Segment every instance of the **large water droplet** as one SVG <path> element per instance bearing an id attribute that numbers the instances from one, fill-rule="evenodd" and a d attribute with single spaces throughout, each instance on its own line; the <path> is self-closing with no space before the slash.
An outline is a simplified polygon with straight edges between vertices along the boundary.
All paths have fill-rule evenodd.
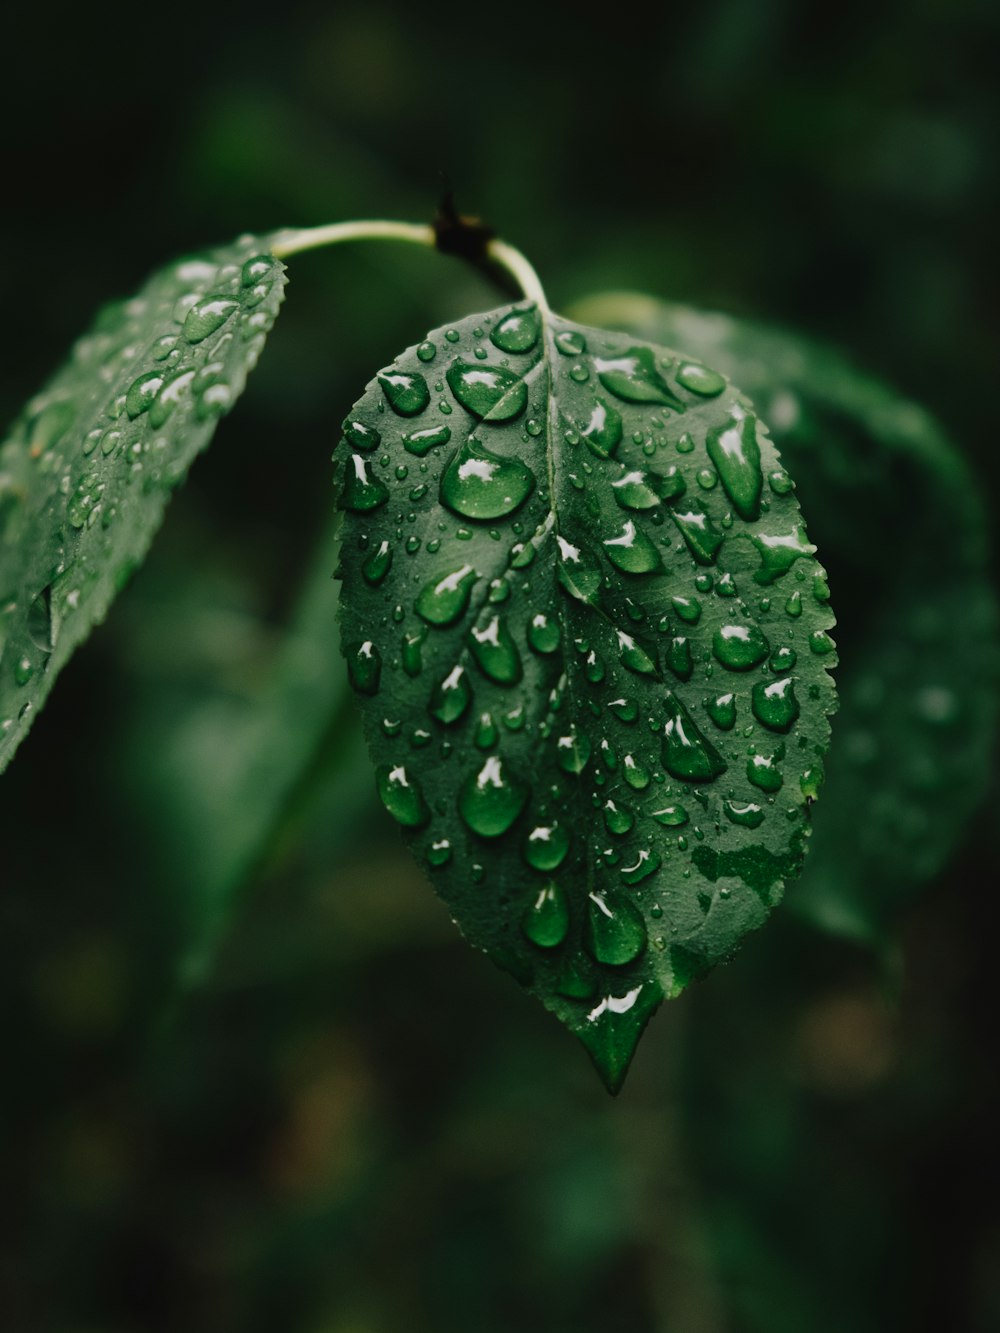
<path id="1" fill-rule="evenodd" d="M 459 812 L 464 821 L 473 832 L 483 837 L 491 838 L 500 836 L 508 830 L 521 812 L 528 798 L 529 790 L 505 765 L 498 755 L 490 755 L 478 772 L 470 776 L 462 787 L 458 801 Z"/>
<path id="2" fill-rule="evenodd" d="M 233 299 L 211 296 L 197 302 L 190 309 L 185 318 L 182 330 L 184 336 L 189 343 L 197 344 L 214 332 L 239 308 L 239 303 Z"/>
<path id="3" fill-rule="evenodd" d="M 522 675 L 522 665 L 517 647 L 503 619 L 497 614 L 483 627 L 474 627 L 470 630 L 469 645 L 477 664 L 486 676 L 498 684 L 509 686 L 518 682 Z"/>
<path id="4" fill-rule="evenodd" d="M 719 662 L 729 670 L 746 671 L 761 663 L 769 653 L 769 644 L 761 630 L 755 625 L 744 626 L 731 624 L 720 627 L 713 637 L 713 652 Z"/>
<path id="5" fill-rule="evenodd" d="M 542 612 L 538 612 L 532 618 L 528 625 L 527 634 L 529 644 L 532 649 L 540 654 L 547 655 L 555 653 L 559 648 L 561 640 L 561 628 L 555 617 L 551 617 Z"/>
<path id="6" fill-rule="evenodd" d="M 586 603 L 592 603 L 601 586 L 602 578 L 600 568 L 593 556 L 581 546 L 574 545 L 557 534 L 556 539 L 561 561 L 557 567 L 557 576 L 562 587 L 573 597 Z"/>
<path id="7" fill-rule="evenodd" d="M 640 849 L 634 861 L 621 867 L 620 874 L 621 880 L 632 887 L 653 875 L 661 866 L 661 858 L 658 853 L 651 849 Z"/>
<path id="8" fill-rule="evenodd" d="M 537 342 L 539 334 L 539 323 L 536 308 L 532 306 L 528 309 L 512 311 L 501 319 L 491 333 L 491 342 L 502 351 L 515 354 L 523 353 L 531 350 Z"/>
<path id="9" fill-rule="evenodd" d="M 151 426 L 157 430 L 164 425 L 174 410 L 188 393 L 195 376 L 195 370 L 187 370 L 175 374 L 165 380 L 158 392 L 150 408 L 149 417 Z"/>
<path id="10" fill-rule="evenodd" d="M 699 730 L 679 699 L 668 690 L 664 696 L 668 717 L 665 725 L 662 755 L 664 766 L 673 777 L 686 781 L 701 782 L 711 781 L 725 771 L 727 766 L 718 751 Z"/>
<path id="11" fill-rule="evenodd" d="M 444 725 L 452 725 L 461 719 L 467 710 L 472 700 L 472 693 L 465 670 L 462 666 L 457 666 L 437 684 L 432 692 L 429 704 L 429 711 L 434 718 Z"/>
<path id="12" fill-rule="evenodd" d="M 382 657 L 379 650 L 371 640 L 346 645 L 344 650 L 351 682 L 355 689 L 363 694 L 374 695 L 378 691 L 382 666 Z"/>
<path id="13" fill-rule="evenodd" d="M 451 438 L 451 431 L 449 427 L 444 425 L 422 429 L 404 434 L 402 440 L 404 448 L 409 452 L 420 457 L 426 455 L 432 448 L 448 443 Z"/>
<path id="14" fill-rule="evenodd" d="M 754 581 L 764 584 L 771 584 L 786 573 L 798 558 L 815 553 L 816 547 L 809 542 L 804 527 L 798 523 L 791 532 L 784 534 L 758 534 L 753 536 L 753 540 L 761 556 L 761 566 L 754 574 Z"/>
<path id="15" fill-rule="evenodd" d="M 612 492 L 618 504 L 627 509 L 637 511 L 644 511 L 659 507 L 661 503 L 660 479 L 653 474 L 642 470 L 630 470 L 611 482 Z"/>
<path id="16" fill-rule="evenodd" d="M 343 501 L 346 508 L 356 512 L 369 512 L 385 503 L 389 497 L 388 488 L 380 479 L 371 475 L 368 462 L 358 454 L 351 454 L 346 463 Z"/>
<path id="17" fill-rule="evenodd" d="M 762 807 L 754 803 L 737 802 L 732 800 L 726 800 L 722 802 L 724 812 L 729 820 L 734 824 L 741 827 L 758 828 L 763 821 L 765 816 Z"/>
<path id="18" fill-rule="evenodd" d="M 351 447 L 367 452 L 374 450 L 381 443 L 381 435 L 376 429 L 356 420 L 348 420 L 343 423 L 343 438 Z"/>
<path id="19" fill-rule="evenodd" d="M 382 388 L 385 398 L 394 412 L 401 416 L 410 417 L 418 415 L 426 409 L 430 401 L 430 392 L 424 377 L 416 372 L 406 372 L 388 368 L 378 376 L 378 381 Z"/>
<path id="20" fill-rule="evenodd" d="M 653 352 L 648 347 L 634 347 L 622 356 L 611 358 L 595 358 L 594 363 L 601 383 L 609 391 L 622 400 L 631 403 L 655 403 L 683 411 L 683 404 L 671 390 L 656 368 Z"/>
<path id="21" fill-rule="evenodd" d="M 626 667 L 637 674 L 656 676 L 660 674 L 655 658 L 632 636 L 621 630 L 616 630 L 621 662 Z"/>
<path id="22" fill-rule="evenodd" d="M 709 716 L 716 726 L 723 730 L 729 731 L 734 727 L 736 720 L 736 698 L 734 693 L 728 692 L 706 701 L 705 706 Z"/>
<path id="23" fill-rule="evenodd" d="M 707 453 L 715 465 L 724 488 L 739 515 L 749 522 L 759 517 L 763 482 L 756 416 L 741 413 L 739 417 L 709 433 L 706 443 Z"/>
<path id="24" fill-rule="evenodd" d="M 646 535 L 636 525 L 632 519 L 626 521 L 620 535 L 603 540 L 603 545 L 610 561 L 619 569 L 629 574 L 644 574 L 663 569 L 662 560 L 657 549 Z"/>
<path id="25" fill-rule="evenodd" d="M 550 882 L 538 892 L 523 914 L 521 924 L 523 932 L 532 943 L 541 948 L 555 948 L 563 942 L 568 932 L 569 922 L 569 909 L 565 892 L 557 883 Z"/>
<path id="26" fill-rule="evenodd" d="M 717 372 L 698 363 L 689 362 L 680 365 L 676 372 L 676 378 L 679 384 L 690 391 L 703 397 L 715 397 L 724 390 L 726 382 L 723 376 Z"/>
<path id="27" fill-rule="evenodd" d="M 605 803 L 603 809 L 604 823 L 609 833 L 616 836 L 620 836 L 629 832 L 634 825 L 635 819 L 633 811 L 628 807 L 617 803 L 609 798 Z"/>
<path id="28" fill-rule="evenodd" d="M 538 825 L 528 834 L 523 850 L 524 858 L 530 866 L 541 871 L 553 871 L 561 865 L 567 855 L 570 844 L 569 835 L 561 825 L 555 823 Z"/>
<path id="29" fill-rule="evenodd" d="M 386 765 L 377 769 L 376 778 L 378 793 L 387 811 L 401 824 L 407 827 L 420 827 L 428 821 L 430 812 L 417 780 L 409 776 L 402 765 L 392 766 Z"/>
<path id="30" fill-rule="evenodd" d="M 749 757 L 747 765 L 747 776 L 751 783 L 763 790 L 770 793 L 776 792 L 783 785 L 783 777 L 778 767 L 779 755 L 771 756 L 757 754 Z"/>
<path id="31" fill-rule="evenodd" d="M 794 689 L 794 678 L 787 676 L 769 683 L 762 681 L 755 684 L 752 693 L 752 712 L 762 724 L 772 730 L 780 732 L 787 732 L 799 716 L 800 710 Z"/>
<path id="32" fill-rule="evenodd" d="M 650 811 L 650 817 L 666 827 L 680 827 L 688 823 L 689 817 L 684 807 L 680 805 L 668 805 Z"/>
<path id="33" fill-rule="evenodd" d="M 620 893 L 589 893 L 589 902 L 586 939 L 587 948 L 598 962 L 614 966 L 624 965 L 632 961 L 644 951 L 647 941 L 647 934 L 642 915 L 630 900 Z"/>
<path id="34" fill-rule="evenodd" d="M 613 456 L 623 436 L 623 431 L 621 415 L 612 407 L 597 397 L 586 425 L 578 428 L 578 433 L 585 441 L 594 454 L 605 459 Z"/>
<path id="35" fill-rule="evenodd" d="M 365 560 L 362 565 L 362 575 L 371 586 L 378 586 L 384 580 L 392 566 L 393 556 L 393 551 L 388 541 L 383 540 Z"/>
<path id="36" fill-rule="evenodd" d="M 521 377 L 503 368 L 470 364 L 456 359 L 448 369 L 446 377 L 456 399 L 474 416 L 494 422 L 511 420 L 522 414 L 527 402 L 527 388 Z"/>
<path id="37" fill-rule="evenodd" d="M 450 625 L 460 618 L 468 607 L 472 589 L 478 577 L 473 566 L 466 564 L 448 574 L 431 580 L 423 588 L 415 601 L 415 611 L 429 624 L 439 627 Z"/>
<path id="38" fill-rule="evenodd" d="M 700 506 L 691 504 L 682 510 L 671 510 L 671 516 L 680 531 L 696 561 L 702 565 L 714 564 L 725 535 L 719 532 L 706 512 Z"/>
<path id="39" fill-rule="evenodd" d="M 153 371 L 139 376 L 131 385 L 125 398 L 125 409 L 130 419 L 134 419 L 150 409 L 165 379 L 165 373 L 161 371 Z"/>
<path id="40" fill-rule="evenodd" d="M 484 521 L 506 516 L 514 512 L 529 495 L 535 484 L 534 473 L 519 459 L 498 456 L 484 449 L 474 437 L 470 437 L 444 471 L 440 484 L 440 497 L 443 504 L 461 516 Z"/>

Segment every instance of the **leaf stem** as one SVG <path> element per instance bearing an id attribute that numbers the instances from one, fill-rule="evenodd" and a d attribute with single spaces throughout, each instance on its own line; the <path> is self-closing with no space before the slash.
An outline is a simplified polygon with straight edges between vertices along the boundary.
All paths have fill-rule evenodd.
<path id="1" fill-rule="evenodd" d="M 298 230 L 290 229 L 275 233 L 272 238 L 271 253 L 277 258 L 282 259 L 308 250 L 348 241 L 385 240 L 405 242 L 437 249 L 438 239 L 434 226 L 383 220 L 360 220 Z M 535 302 L 544 316 L 549 313 L 549 306 L 536 271 L 522 253 L 502 240 L 492 239 L 485 246 L 487 257 L 513 277 L 525 298 Z"/>

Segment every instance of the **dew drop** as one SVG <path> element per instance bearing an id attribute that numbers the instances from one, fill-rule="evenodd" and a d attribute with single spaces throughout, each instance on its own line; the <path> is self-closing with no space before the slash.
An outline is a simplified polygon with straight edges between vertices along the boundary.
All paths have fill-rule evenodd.
<path id="1" fill-rule="evenodd" d="M 474 743 L 478 749 L 485 751 L 494 749 L 499 741 L 499 730 L 490 712 L 484 712 L 480 717 L 473 737 Z"/>
<path id="2" fill-rule="evenodd" d="M 558 620 L 539 611 L 532 618 L 528 625 L 527 636 L 530 647 L 536 652 L 543 655 L 549 655 L 555 653 L 559 648 L 561 641 L 561 630 Z"/>
<path id="3" fill-rule="evenodd" d="M 419 360 L 424 363 L 428 363 L 434 360 L 437 348 L 433 342 L 425 340 L 418 345 L 416 349 L 416 353 Z"/>
<path id="4" fill-rule="evenodd" d="M 409 777 L 403 765 L 392 766 L 387 765 L 377 768 L 376 780 L 379 797 L 389 814 L 404 826 L 415 828 L 424 825 L 430 818 L 430 812 L 417 779 Z"/>
<path id="5" fill-rule="evenodd" d="M 689 817 L 684 807 L 680 805 L 667 805 L 654 810 L 650 811 L 650 817 L 662 825 L 669 827 L 681 827 L 688 823 Z"/>
<path id="6" fill-rule="evenodd" d="M 439 867 L 448 863 L 452 855 L 452 849 L 449 839 L 440 839 L 430 844 L 425 852 L 428 863 L 434 867 Z"/>
<path id="7" fill-rule="evenodd" d="M 718 531 L 711 519 L 701 506 L 692 504 L 683 510 L 671 510 L 671 516 L 682 535 L 696 561 L 701 564 L 706 565 L 714 563 L 725 536 Z"/>
<path id="8" fill-rule="evenodd" d="M 368 462 L 358 454 L 352 454 L 347 461 L 343 501 L 346 508 L 354 512 L 370 512 L 385 503 L 389 498 L 388 488 L 380 479 L 370 474 Z"/>
<path id="9" fill-rule="evenodd" d="M 152 371 L 142 375 L 132 382 L 125 399 L 125 409 L 130 419 L 135 419 L 149 410 L 165 380 L 165 372 Z"/>
<path id="10" fill-rule="evenodd" d="M 523 809 L 529 794 L 528 787 L 508 770 L 499 756 L 491 755 L 478 771 L 467 779 L 460 792 L 458 802 L 459 813 L 472 832 L 487 838 L 497 837 L 507 832 Z"/>
<path id="11" fill-rule="evenodd" d="M 768 642 L 759 628 L 754 625 L 747 626 L 730 624 L 720 627 L 713 637 L 713 652 L 718 661 L 729 670 L 738 671 L 746 671 L 761 663 L 770 651 Z"/>
<path id="12" fill-rule="evenodd" d="M 726 425 L 709 432 L 706 442 L 707 451 L 718 472 L 724 488 L 738 514 L 748 522 L 759 518 L 763 478 L 757 434 L 757 419 L 751 414 L 743 414 L 740 409 L 740 416 L 731 418 Z"/>
<path id="13" fill-rule="evenodd" d="M 556 738 L 556 757 L 559 767 L 565 772 L 573 774 L 581 773 L 589 760 L 591 752 L 591 743 L 586 734 L 573 729 L 569 734 Z"/>
<path id="14" fill-rule="evenodd" d="M 635 824 L 635 814 L 626 806 L 617 804 L 614 800 L 609 799 L 605 803 L 603 810 L 604 823 L 609 833 L 616 836 L 620 836 L 629 832 Z"/>
<path id="15" fill-rule="evenodd" d="M 430 403 L 430 392 L 424 377 L 418 373 L 387 369 L 378 376 L 378 381 L 381 386 L 387 402 L 394 412 L 401 416 L 411 417 L 421 414 Z"/>
<path id="16" fill-rule="evenodd" d="M 664 728 L 662 756 L 664 766 L 672 776 L 684 781 L 703 782 L 711 781 L 725 771 L 727 766 L 718 751 L 699 730 L 681 702 L 671 691 L 667 691 L 663 698 L 669 715 Z"/>
<path id="17" fill-rule="evenodd" d="M 647 536 L 638 528 L 633 520 L 629 519 L 625 523 L 620 535 L 604 539 L 603 544 L 608 557 L 615 566 L 622 571 L 631 574 L 645 574 L 663 569 L 662 562 L 659 552 Z"/>
<path id="18" fill-rule="evenodd" d="M 700 364 L 688 362 L 681 365 L 676 372 L 676 380 L 685 388 L 701 397 L 715 397 L 724 390 L 726 382 L 723 376 L 717 372 Z"/>
<path id="19" fill-rule="evenodd" d="M 189 343 L 196 344 L 202 341 L 216 331 L 239 308 L 239 304 L 235 299 L 211 296 L 195 303 L 186 314 L 182 329 L 183 336 Z"/>
<path id="20" fill-rule="evenodd" d="M 736 698 L 734 693 L 725 693 L 707 701 L 705 705 L 707 713 L 714 724 L 722 730 L 729 731 L 734 727 L 737 715 L 736 706 Z"/>
<path id="21" fill-rule="evenodd" d="M 800 711 L 794 688 L 794 679 L 788 675 L 781 679 L 770 682 L 760 681 L 754 685 L 752 693 L 752 710 L 757 719 L 770 730 L 781 732 L 787 732 L 798 718 Z"/>
<path id="22" fill-rule="evenodd" d="M 531 350 L 537 342 L 539 334 L 539 322 L 535 306 L 522 310 L 514 310 L 501 319 L 491 333 L 491 342 L 502 351 L 513 354 L 520 354 Z"/>
<path id="23" fill-rule="evenodd" d="M 388 541 L 383 540 L 362 564 L 362 575 L 371 586 L 378 586 L 384 580 L 392 566 L 393 552 Z"/>
<path id="24" fill-rule="evenodd" d="M 478 666 L 487 677 L 498 684 L 509 686 L 515 684 L 521 679 L 523 672 L 520 654 L 504 620 L 497 614 L 482 628 L 474 627 L 470 630 L 469 645 Z"/>
<path id="25" fill-rule="evenodd" d="M 382 666 L 382 655 L 371 640 L 345 645 L 345 652 L 350 680 L 355 689 L 364 694 L 373 695 L 378 692 Z"/>
<path id="26" fill-rule="evenodd" d="M 765 817 L 762 807 L 754 803 L 744 803 L 726 799 L 722 804 L 723 810 L 727 818 L 734 824 L 741 827 L 756 828 L 760 826 Z"/>
<path id="27" fill-rule="evenodd" d="M 809 645 L 812 652 L 817 655 L 826 655 L 834 651 L 835 647 L 834 641 L 826 631 L 822 630 L 817 630 L 810 634 L 809 639 Z"/>
<path id="28" fill-rule="evenodd" d="M 690 642 L 686 636 L 678 636 L 671 639 L 665 653 L 665 660 L 667 665 L 678 678 L 683 681 L 689 680 L 693 673 L 694 667 Z"/>
<path id="29" fill-rule="evenodd" d="M 484 448 L 471 436 L 454 457 L 441 477 L 440 496 L 442 503 L 457 515 L 482 521 L 506 516 L 514 512 L 526 499 L 535 485 L 534 473 L 519 459 L 498 456 Z"/>
<path id="30" fill-rule="evenodd" d="M 521 917 L 521 928 L 527 938 L 538 947 L 548 949 L 554 948 L 563 943 L 568 932 L 569 922 L 569 908 L 564 890 L 551 880 L 547 885 L 540 889 Z"/>
<path id="31" fill-rule="evenodd" d="M 660 674 L 656 661 L 634 637 L 621 630 L 616 630 L 620 656 L 620 660 L 625 667 L 637 674 L 657 676 Z"/>
<path id="32" fill-rule="evenodd" d="M 470 705 L 472 698 L 472 692 L 464 667 L 457 666 L 435 686 L 430 698 L 429 709 L 432 716 L 443 725 L 453 725 L 462 718 Z"/>
<path id="33" fill-rule="evenodd" d="M 642 470 L 630 470 L 611 482 L 612 492 L 618 504 L 624 508 L 635 511 L 644 511 L 657 508 L 661 505 L 661 488 L 657 483 L 661 480 L 653 474 Z"/>
<path id="34" fill-rule="evenodd" d="M 601 585 L 602 577 L 600 569 L 594 557 L 581 546 L 574 545 L 557 533 L 556 538 L 560 559 L 557 569 L 557 576 L 562 587 L 571 596 L 585 603 L 592 603 Z"/>
<path id="35" fill-rule="evenodd" d="M 561 825 L 556 823 L 548 825 L 538 825 L 528 835 L 523 848 L 523 855 L 528 864 L 535 869 L 548 872 L 554 871 L 562 864 L 568 852 L 570 844 L 569 835 Z"/>
<path id="36" fill-rule="evenodd" d="M 578 432 L 594 455 L 603 459 L 612 458 L 622 438 L 623 432 L 621 415 L 601 398 L 597 398 L 592 409 L 590 417 L 585 426 L 579 427 Z"/>
<path id="37" fill-rule="evenodd" d="M 622 762 L 622 769 L 625 780 L 634 790 L 644 790 L 649 784 L 651 780 L 650 769 L 632 754 L 626 754 Z"/>
<path id="38" fill-rule="evenodd" d="M 477 418 L 497 423 L 513 419 L 522 413 L 527 403 L 527 387 L 521 377 L 504 368 L 475 365 L 456 359 L 448 369 L 446 376 L 449 385 L 457 401 Z"/>
<path id="39" fill-rule="evenodd" d="M 587 949 L 597 961 L 606 965 L 619 966 L 631 962 L 644 951 L 647 941 L 646 928 L 640 912 L 625 895 L 613 892 L 589 894 L 586 940 Z"/>
<path id="40" fill-rule="evenodd" d="M 658 853 L 650 849 L 640 849 L 632 865 L 622 866 L 619 873 L 623 882 L 631 886 L 639 883 L 653 875 L 660 868 L 661 859 Z"/>
<path id="41" fill-rule="evenodd" d="M 695 598 L 690 598 L 682 596 L 675 596 L 670 600 L 674 610 L 679 618 L 687 624 L 696 624 L 700 618 L 702 610 L 701 603 Z"/>
<path id="42" fill-rule="evenodd" d="M 594 362 L 601 384 L 610 392 L 623 401 L 630 403 L 655 403 L 683 411 L 683 405 L 656 369 L 653 352 L 648 347 L 634 347 L 622 356 L 611 358 L 595 358 Z"/>
<path id="43" fill-rule="evenodd" d="M 763 584 L 770 584 L 785 575 L 798 558 L 815 553 L 816 547 L 809 542 L 803 526 L 798 523 L 791 532 L 783 534 L 755 534 L 752 539 L 761 556 L 761 565 L 754 575 L 754 581 Z"/>
<path id="44" fill-rule="evenodd" d="M 612 701 L 608 705 L 608 710 L 621 721 L 630 724 L 635 722 L 639 713 L 638 705 L 634 700 L 622 697 Z"/>
<path id="45" fill-rule="evenodd" d="M 586 352 L 586 342 L 582 333 L 575 329 L 563 329 L 556 333 L 554 341 L 557 348 L 561 354 L 568 357 L 578 356 Z"/>
<path id="46" fill-rule="evenodd" d="M 431 580 L 423 587 L 415 602 L 415 610 L 427 623 L 439 627 L 451 625 L 464 614 L 468 606 L 473 587 L 478 577 L 473 566 L 466 564 L 448 574 Z"/>
<path id="47" fill-rule="evenodd" d="M 783 777 L 777 765 L 780 755 L 769 756 L 756 754 L 749 757 L 746 770 L 749 781 L 759 788 L 767 792 L 772 793 L 780 789 L 783 783 Z"/>
<path id="48" fill-rule="evenodd" d="M 434 447 L 446 444 L 451 440 L 451 429 L 446 425 L 434 426 L 407 433 L 402 436 L 402 444 L 408 452 L 422 458 Z"/>

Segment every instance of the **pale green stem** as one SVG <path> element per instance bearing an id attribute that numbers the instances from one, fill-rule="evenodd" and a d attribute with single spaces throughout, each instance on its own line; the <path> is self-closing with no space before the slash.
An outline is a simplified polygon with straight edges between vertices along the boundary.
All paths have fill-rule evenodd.
<path id="1" fill-rule="evenodd" d="M 311 249 L 348 241 L 393 240 L 436 248 L 436 234 L 432 226 L 383 220 L 365 220 L 339 223 L 301 230 L 288 230 L 273 234 L 270 253 L 280 259 Z M 520 287 L 525 298 L 535 302 L 544 316 L 549 314 L 549 307 L 538 275 L 525 257 L 515 248 L 500 240 L 491 240 L 486 247 L 487 256 L 510 274 Z"/>

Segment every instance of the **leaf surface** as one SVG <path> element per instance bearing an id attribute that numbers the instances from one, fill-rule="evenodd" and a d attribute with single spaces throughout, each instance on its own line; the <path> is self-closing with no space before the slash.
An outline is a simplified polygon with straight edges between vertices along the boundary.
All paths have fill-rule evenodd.
<path id="1" fill-rule="evenodd" d="M 171 492 L 241 392 L 274 320 L 284 291 L 284 266 L 264 253 L 268 242 L 246 236 L 231 246 L 173 264 L 152 276 L 136 297 L 107 307 L 73 350 L 68 362 L 29 404 L 0 449 L 0 771 L 6 766 L 71 653 L 106 613 L 111 601 L 145 554 Z"/>
<path id="2" fill-rule="evenodd" d="M 835 659 L 825 581 L 770 435 L 750 403 L 713 369 L 647 342 L 577 326 L 520 303 L 435 332 L 376 377 L 345 423 L 340 475 L 345 521 L 340 570 L 342 646 L 363 713 L 379 791 L 467 938 L 518 979 L 582 1039 L 609 1087 L 618 1088 L 643 1027 L 656 1006 L 733 951 L 744 934 L 762 923 L 803 860 L 808 808 L 818 791 L 834 696 L 829 670 Z"/>
<path id="3" fill-rule="evenodd" d="M 828 565 L 838 610 L 840 716 L 806 866 L 788 905 L 824 929 L 874 940 L 949 857 L 989 781 L 995 735 L 998 673 L 997 600 L 988 572 L 988 529 L 981 488 L 957 449 L 931 415 L 828 346 L 786 331 L 623 293 L 610 293 L 580 302 L 579 313 L 640 335 L 680 343 L 737 379 L 764 409 Z"/>

